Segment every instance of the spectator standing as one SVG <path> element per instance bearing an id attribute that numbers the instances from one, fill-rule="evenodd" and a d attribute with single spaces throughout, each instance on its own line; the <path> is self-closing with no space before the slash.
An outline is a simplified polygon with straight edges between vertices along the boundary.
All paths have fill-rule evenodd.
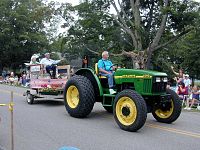
<path id="1" fill-rule="evenodd" d="M 185 86 L 185 88 L 186 86 L 188 89 L 191 84 L 191 80 L 189 79 L 189 75 L 187 74 L 185 74 L 183 82 L 184 82 Z"/>
<path id="2" fill-rule="evenodd" d="M 22 72 L 21 76 L 21 80 L 22 86 L 26 86 L 26 73 L 24 72 Z"/>
<path id="3" fill-rule="evenodd" d="M 177 77 L 175 79 L 177 83 L 182 82 L 184 80 L 184 76 L 185 76 L 182 69 L 181 70 L 180 68 L 178 73 L 175 71 L 173 66 L 171 66 L 172 71 Z"/>
<path id="4" fill-rule="evenodd" d="M 82 68 L 88 68 L 88 56 L 84 55 L 82 62 Z"/>
<path id="5" fill-rule="evenodd" d="M 177 94 L 180 95 L 188 95 L 188 91 L 187 88 L 186 88 L 184 83 L 182 82 L 180 82 L 178 86 L 178 89 Z"/>

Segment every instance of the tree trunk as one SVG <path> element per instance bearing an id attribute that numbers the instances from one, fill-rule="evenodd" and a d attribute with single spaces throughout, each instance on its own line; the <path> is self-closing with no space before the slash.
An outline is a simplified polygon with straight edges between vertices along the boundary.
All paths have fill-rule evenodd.
<path id="1" fill-rule="evenodd" d="M 150 46 L 147 50 L 147 60 L 145 64 L 145 69 L 152 69 L 150 68 L 151 66 L 152 55 L 152 51 L 153 51 L 151 47 Z"/>
<path id="2" fill-rule="evenodd" d="M 133 70 L 135 67 L 135 62 L 136 64 L 134 57 L 131 57 L 132 63 Z"/>
<path id="3" fill-rule="evenodd" d="M 145 69 L 146 63 L 145 58 L 146 60 L 146 56 L 144 52 L 145 51 L 140 51 L 136 52 L 126 52 L 126 54 L 124 53 L 125 56 L 130 57 L 132 61 L 132 65 L 134 69 Z"/>

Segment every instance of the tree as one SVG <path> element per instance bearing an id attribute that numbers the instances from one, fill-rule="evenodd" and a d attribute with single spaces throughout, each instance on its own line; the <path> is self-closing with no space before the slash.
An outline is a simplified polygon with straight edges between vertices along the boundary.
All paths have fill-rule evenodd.
<path id="1" fill-rule="evenodd" d="M 64 35 L 63 42 L 64 48 L 67 53 L 72 53 L 70 54 L 78 53 L 79 56 L 86 54 L 86 55 L 90 55 L 91 58 L 94 58 L 95 56 L 100 54 L 99 51 L 107 50 L 111 50 L 113 52 L 120 52 L 121 46 L 123 42 L 123 34 L 121 34 L 120 28 L 115 22 L 112 17 L 111 18 L 108 14 L 107 5 L 103 5 L 104 4 L 99 1 L 94 2 L 84 2 L 79 5 L 74 7 L 74 9 L 72 9 L 68 7 L 62 7 L 65 11 L 66 12 L 72 11 L 71 14 L 73 13 L 79 16 L 77 20 L 74 19 L 73 24 L 67 24 L 69 28 L 67 35 Z M 63 14 L 63 18 L 68 18 L 68 16 Z"/>
<path id="2" fill-rule="evenodd" d="M 0 3 L 0 53 L 1 53 L 0 57 L 0 61 L 1 67 L 10 67 L 14 69 L 18 68 L 23 62 L 30 61 L 31 54 L 38 52 L 48 45 L 48 40 L 46 34 L 44 30 L 46 22 L 48 22 L 52 15 L 53 11 L 51 7 L 46 5 L 40 0 L 1 0 Z"/>
<path id="3" fill-rule="evenodd" d="M 183 36 L 191 31 L 195 28 L 195 21 L 199 16 L 198 12 L 199 4 L 195 2 L 187 0 L 182 1 L 174 0 L 176 1 L 162 0 L 117 0 L 117 4 L 114 0 L 87 0 L 75 7 L 79 19 L 70 27 L 68 36 L 67 45 L 76 51 L 80 51 L 80 49 L 87 49 L 95 54 L 99 54 L 99 50 L 106 49 L 111 51 L 116 56 L 122 56 L 122 55 L 130 57 L 134 66 L 135 62 L 139 62 L 147 68 L 151 67 L 152 58 L 155 52 L 179 39 Z M 117 14 L 110 14 L 109 9 L 112 5 L 115 9 Z"/>
<path id="4" fill-rule="evenodd" d="M 114 0 L 110 0 L 110 2 L 115 9 L 118 14 L 113 16 L 118 24 L 122 29 L 126 33 L 131 37 L 132 41 L 133 51 L 123 53 L 134 59 L 131 60 L 139 61 L 143 64 L 145 64 L 146 68 L 150 68 L 151 64 L 152 57 L 155 51 L 160 49 L 170 44 L 189 32 L 194 28 L 195 20 L 199 17 L 198 12 L 199 4 L 195 2 L 187 0 L 180 1 L 176 0 L 175 1 L 163 0 L 131 0 L 127 1 L 127 0 L 118 1 L 119 9 Z M 165 40 L 167 36 L 169 39 Z"/>
<path id="5" fill-rule="evenodd" d="M 200 71 L 199 73 L 200 67 L 200 45 L 199 47 L 200 39 L 200 30 L 198 29 L 191 32 L 186 36 L 174 44 L 171 45 L 167 47 L 167 50 L 163 51 L 161 51 L 160 55 L 159 53 L 156 60 L 160 60 L 157 58 L 161 58 L 167 60 L 166 63 L 166 64 L 162 65 L 166 68 L 170 68 L 171 65 L 173 65 L 177 68 L 183 68 L 183 70 L 193 78 L 200 79 Z M 170 49 L 171 53 L 168 52 Z M 160 62 L 156 63 L 159 64 Z"/>
<path id="6" fill-rule="evenodd" d="M 175 43 L 168 45 L 163 49 L 159 51 L 155 52 L 153 60 L 154 64 L 160 71 L 167 70 L 168 74 L 172 77 L 175 75 L 171 72 L 171 68 L 172 64 L 177 70 L 181 67 L 183 69 L 185 73 L 189 74 L 191 78 L 196 79 L 200 79 L 200 71 L 199 73 L 200 65 L 200 45 L 199 47 L 200 39 L 200 29 L 199 25 L 200 21 L 199 17 L 195 20 L 196 28 L 180 39 Z M 198 11 L 200 15 L 200 8 Z"/>
<path id="7" fill-rule="evenodd" d="M 90 2 L 86 1 L 74 7 L 73 13 L 75 13 L 78 17 L 78 19 L 74 19 L 73 23 L 70 25 L 69 23 L 69 29 L 67 35 L 64 35 L 63 42 L 64 48 L 67 53 L 72 53 L 70 54 L 78 53 L 79 56 L 85 55 L 89 55 L 91 61 L 91 58 L 94 62 L 98 61 L 96 59 L 96 55 L 100 56 L 102 51 L 104 50 L 108 50 L 112 53 L 120 53 L 121 49 L 125 47 L 129 47 L 126 42 L 130 42 L 125 39 L 129 39 L 126 34 L 122 33 L 120 28 L 116 23 L 113 18 L 109 15 L 108 4 L 103 2 L 104 1 L 94 1 Z M 64 8 L 65 12 L 69 11 L 71 10 L 67 7 L 68 8 Z M 64 14 L 63 18 L 66 18 Z"/>

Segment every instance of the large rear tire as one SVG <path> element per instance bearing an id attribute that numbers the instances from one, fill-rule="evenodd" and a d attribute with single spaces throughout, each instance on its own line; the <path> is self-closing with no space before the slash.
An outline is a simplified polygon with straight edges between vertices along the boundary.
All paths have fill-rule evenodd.
<path id="1" fill-rule="evenodd" d="M 134 132 L 140 129 L 145 123 L 147 116 L 147 109 L 145 101 L 144 101 L 143 97 L 136 92 L 132 90 L 123 90 L 123 91 L 117 94 L 114 101 L 114 117 L 117 123 L 121 129 L 128 131 Z"/>
<path id="2" fill-rule="evenodd" d="M 165 106 L 161 105 L 155 106 L 153 109 L 152 114 L 157 121 L 164 123 L 171 123 L 175 121 L 180 116 L 182 107 L 181 101 L 179 99 L 178 95 L 172 90 L 169 89 L 168 88 L 167 93 L 171 95 L 171 101 L 164 105 Z"/>
<path id="3" fill-rule="evenodd" d="M 95 101 L 95 97 L 93 87 L 89 79 L 83 76 L 79 76 L 75 75 L 76 76 L 71 77 L 67 83 L 64 90 L 64 104 L 68 113 L 73 117 L 80 118 L 87 117 L 85 116 L 89 115 L 93 108 Z"/>

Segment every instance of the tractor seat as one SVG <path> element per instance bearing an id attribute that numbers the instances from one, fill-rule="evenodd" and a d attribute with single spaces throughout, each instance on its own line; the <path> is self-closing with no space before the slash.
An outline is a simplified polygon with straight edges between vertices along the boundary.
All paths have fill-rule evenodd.
<path id="1" fill-rule="evenodd" d="M 107 77 L 103 76 L 99 75 L 99 72 L 98 63 L 95 63 L 95 72 L 97 76 L 101 79 L 105 78 Z"/>

